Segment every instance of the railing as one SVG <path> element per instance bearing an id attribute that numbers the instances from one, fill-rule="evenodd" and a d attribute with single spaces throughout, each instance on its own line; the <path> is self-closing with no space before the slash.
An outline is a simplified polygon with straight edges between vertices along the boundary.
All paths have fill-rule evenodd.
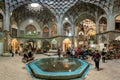
<path id="1" fill-rule="evenodd" d="M 41 36 L 37 34 L 34 34 L 28 35 L 21 34 L 17 37 L 22 37 L 33 38 L 40 38 Z"/>

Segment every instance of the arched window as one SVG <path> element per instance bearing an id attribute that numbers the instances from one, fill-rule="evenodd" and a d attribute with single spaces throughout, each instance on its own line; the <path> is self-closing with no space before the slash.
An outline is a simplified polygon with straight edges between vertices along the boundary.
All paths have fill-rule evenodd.
<path id="1" fill-rule="evenodd" d="M 71 36 L 72 34 L 72 28 L 70 24 L 70 23 L 67 22 L 63 24 L 63 34 L 66 36 Z"/>
<path id="2" fill-rule="evenodd" d="M 79 36 L 78 36 L 79 37 L 79 40 L 88 40 L 96 34 L 96 27 L 94 21 L 91 20 L 91 19 L 84 19 L 82 22 L 80 22 L 80 24 L 79 24 L 79 33 L 78 33 Z M 84 35 L 83 34 L 84 33 Z M 82 32 L 83 32 L 83 33 Z M 80 37 L 79 37 L 80 36 Z"/>
<path id="3" fill-rule="evenodd" d="M 57 40 L 55 39 L 54 38 L 51 42 L 51 49 L 54 49 L 52 50 L 57 49 Z"/>
<path id="4" fill-rule="evenodd" d="M 115 19 L 115 30 L 120 30 L 120 15 L 118 15 Z"/>
<path id="5" fill-rule="evenodd" d="M 56 36 L 57 34 L 57 25 L 55 24 L 53 24 L 51 28 L 51 36 Z"/>
<path id="6" fill-rule="evenodd" d="M 34 28 L 36 27 L 32 25 L 28 25 L 25 29 L 26 36 L 27 35 L 35 35 L 37 32 L 36 28 Z"/>
<path id="7" fill-rule="evenodd" d="M 104 17 L 102 17 L 99 22 L 99 32 L 102 33 L 106 31 L 107 31 L 107 19 Z"/>
<path id="8" fill-rule="evenodd" d="M 95 34 L 96 36 L 96 31 L 95 30 L 91 28 L 92 29 L 89 29 L 87 33 L 88 37 L 88 39 L 92 39 L 93 41 Z"/>
<path id="9" fill-rule="evenodd" d="M 43 37 L 49 37 L 49 29 L 46 25 L 43 29 Z"/>
<path id="10" fill-rule="evenodd" d="M 80 40 L 84 40 L 84 32 L 82 31 L 81 30 L 78 34 L 78 39 Z"/>
<path id="11" fill-rule="evenodd" d="M 0 13 L 0 31 L 3 31 L 3 17 Z"/>
<path id="12" fill-rule="evenodd" d="M 51 48 L 50 43 L 49 41 L 45 40 L 44 40 L 41 48 L 46 51 L 47 51 Z"/>

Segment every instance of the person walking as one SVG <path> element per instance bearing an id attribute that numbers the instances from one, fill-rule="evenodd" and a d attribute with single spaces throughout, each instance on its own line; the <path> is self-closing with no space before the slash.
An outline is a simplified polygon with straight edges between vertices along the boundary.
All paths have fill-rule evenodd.
<path id="1" fill-rule="evenodd" d="M 101 56 L 98 51 L 99 50 L 96 50 L 93 56 L 93 58 L 95 63 L 95 67 L 99 72 L 99 64 Z"/>
<path id="2" fill-rule="evenodd" d="M 58 48 L 58 52 L 57 50 L 58 54 L 59 60 L 61 57 L 61 48 Z"/>
<path id="3" fill-rule="evenodd" d="M 104 47 L 102 50 L 101 56 L 102 54 L 102 62 L 105 63 L 105 55 L 106 53 Z"/>

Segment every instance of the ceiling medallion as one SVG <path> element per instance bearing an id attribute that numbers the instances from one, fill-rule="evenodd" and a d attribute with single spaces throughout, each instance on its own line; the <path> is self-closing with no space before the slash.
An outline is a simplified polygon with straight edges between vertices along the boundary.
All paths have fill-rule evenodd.
<path id="1" fill-rule="evenodd" d="M 35 12 L 43 10 L 42 4 L 41 6 L 39 3 L 32 3 L 30 4 L 29 4 L 25 7 L 30 11 L 37 11 Z"/>

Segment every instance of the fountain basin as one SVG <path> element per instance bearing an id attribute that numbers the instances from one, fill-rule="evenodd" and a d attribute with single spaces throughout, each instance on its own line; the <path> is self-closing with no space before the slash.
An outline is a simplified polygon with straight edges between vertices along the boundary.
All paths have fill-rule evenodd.
<path id="1" fill-rule="evenodd" d="M 59 80 L 62 79 L 60 80 L 67 79 L 71 79 L 82 78 L 84 74 L 85 77 L 85 75 L 88 70 L 88 69 L 90 66 L 88 63 L 80 59 L 74 58 L 60 58 L 62 59 L 56 58 L 44 58 L 42 59 L 37 59 L 27 64 L 27 68 L 29 72 L 30 72 L 32 76 L 38 79 L 52 79 L 50 80 L 59 79 Z"/>

